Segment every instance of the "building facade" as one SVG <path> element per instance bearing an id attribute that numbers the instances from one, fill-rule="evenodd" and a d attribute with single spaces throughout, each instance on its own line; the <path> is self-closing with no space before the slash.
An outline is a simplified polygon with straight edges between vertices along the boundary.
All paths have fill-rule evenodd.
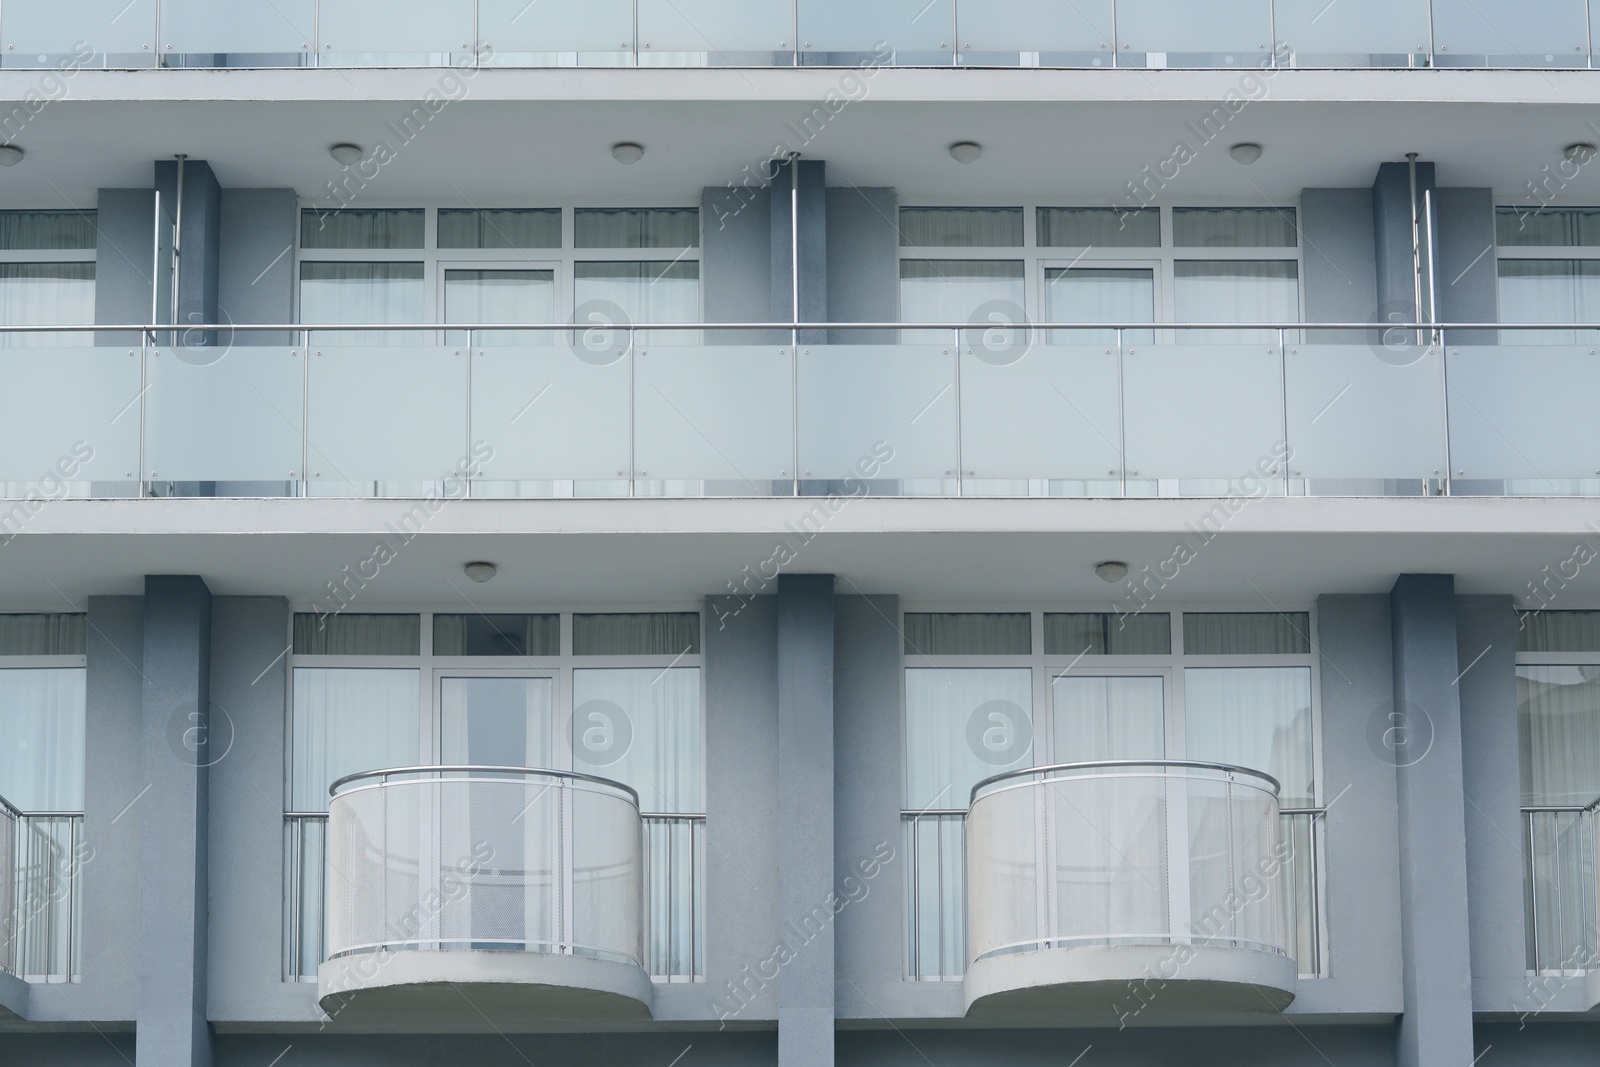
<path id="1" fill-rule="evenodd" d="M 0 34 L 0 1064 L 658 1064 L 662 1067 L 1234 1064 L 1443 1067 L 1591 1064 L 1600 1048 L 1600 434 L 1590 411 L 1600 391 L 1600 10 L 1591 0 L 1232 0 L 1207 6 L 1170 0 L 6 0 Z"/>

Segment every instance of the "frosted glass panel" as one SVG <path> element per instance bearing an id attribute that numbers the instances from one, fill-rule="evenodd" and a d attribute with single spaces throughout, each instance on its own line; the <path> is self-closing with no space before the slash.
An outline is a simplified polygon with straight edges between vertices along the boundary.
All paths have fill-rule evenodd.
<path id="1" fill-rule="evenodd" d="M 639 0 L 638 9 L 640 44 L 641 51 L 727 53 L 793 49 L 793 8 L 790 0 Z"/>
<path id="2" fill-rule="evenodd" d="M 311 357 L 307 438 L 312 482 L 442 481 L 466 455 L 467 351 L 426 347 L 323 347 Z"/>
<path id="3" fill-rule="evenodd" d="M 1423 53 L 1429 51 L 1428 0 L 1343 0 L 1330 4 L 1328 0 L 1274 0 L 1277 40 L 1300 56 L 1355 55 Z"/>
<path id="4" fill-rule="evenodd" d="M 718 480 L 739 483 L 742 492 L 766 493 L 767 488 L 756 483 L 792 477 L 792 348 L 716 346 L 707 348 L 670 346 L 639 349 L 635 374 L 636 459 L 640 477 L 656 479 Z"/>
<path id="5" fill-rule="evenodd" d="M 802 346 L 799 365 L 799 441 L 801 478 L 841 479 L 856 471 L 863 459 L 883 455 L 883 445 L 893 450 L 893 458 L 884 463 L 880 477 L 899 480 L 953 477 L 957 463 L 954 373 L 955 357 L 947 346 Z"/>
<path id="6" fill-rule="evenodd" d="M 1586 53 L 1588 36 L 1584 0 L 1545 0 L 1532 7 L 1521 0 L 1433 0 L 1435 49 L 1441 53 L 1520 57 L 1535 65 L 1544 65 L 1548 53 L 1560 62 Z"/>
<path id="7" fill-rule="evenodd" d="M 479 37 L 499 53 L 532 52 L 587 52 L 630 51 L 634 46 L 633 5 L 629 0 L 539 0 L 531 4 L 526 0 L 478 0 Z"/>
<path id="8" fill-rule="evenodd" d="M 1309 478 L 1392 479 L 1426 479 L 1442 473 L 1444 466 L 1443 357 L 1441 352 L 1420 347 L 1393 350 L 1365 345 L 1303 345 L 1291 347 L 1286 360 L 1289 443 L 1295 450 L 1289 464 L 1292 474 Z M 1414 364 L 1398 365 L 1401 360 L 1414 358 Z"/>
<path id="9" fill-rule="evenodd" d="M 585 358 L 576 355 L 563 334 L 555 346 L 528 348 L 494 347 L 474 350 L 472 435 L 494 447 L 494 456 L 483 463 L 484 479 L 509 481 L 569 479 L 604 480 L 626 477 L 629 465 L 628 368 L 624 337 L 613 334 L 618 347 L 590 351 L 579 346 Z"/>
<path id="10" fill-rule="evenodd" d="M 1270 17 L 1269 0 L 1236 0 L 1223 4 L 1198 4 L 1191 0 L 1116 0 L 1118 48 L 1133 52 L 1207 53 L 1212 52 L 1264 53 L 1270 51 Z"/>
<path id="11" fill-rule="evenodd" d="M 229 349 L 161 349 L 150 354 L 147 373 L 146 468 L 149 477 L 172 481 L 284 481 L 300 479 L 304 414 L 304 351 L 283 346 L 240 346 Z"/>
<path id="12" fill-rule="evenodd" d="M 1071 4 L 1057 0 L 960 0 L 957 10 L 959 43 L 963 51 L 981 52 L 1004 51 L 1075 52 L 1104 51 L 1110 55 L 1113 26 L 1112 0 L 1075 0 Z"/>
<path id="13" fill-rule="evenodd" d="M 0 396 L 10 398 L 4 419 L 0 419 L 0 483 L 59 477 L 75 481 L 126 481 L 138 465 L 139 403 L 141 380 L 138 347 L 82 347 L 30 348 L 0 347 Z"/>
<path id="14" fill-rule="evenodd" d="M 1594 397 L 1600 394 L 1600 363 L 1587 347 L 1518 347 L 1514 348 L 1451 346 L 1447 357 L 1450 386 L 1450 434 L 1453 463 L 1459 475 L 1469 480 L 1526 479 L 1536 481 L 1593 477 L 1600 468 L 1600 448 L 1593 426 Z"/>
<path id="15" fill-rule="evenodd" d="M 66 55 L 73 53 L 82 42 L 96 55 L 138 53 L 154 56 L 157 0 L 57 0 L 9 0 L 0 9 L 0 39 L 7 47 L 6 58 L 36 54 Z"/>
<path id="16" fill-rule="evenodd" d="M 953 28 L 952 0 L 876 0 L 869 4 L 845 0 L 798 0 L 801 46 L 806 51 L 872 53 L 884 46 L 896 53 L 949 51 Z"/>
<path id="17" fill-rule="evenodd" d="M 426 53 L 471 52 L 474 18 L 474 0 L 319 0 L 319 43 L 322 53 Z"/>
<path id="18" fill-rule="evenodd" d="M 962 349 L 962 442 L 964 467 L 978 478 L 999 479 L 1042 478 L 1087 480 L 1120 477 L 1118 363 L 1115 350 L 1104 346 L 1036 347 L 1012 363 L 978 346 Z"/>
<path id="19" fill-rule="evenodd" d="M 161 22 L 163 51 L 179 53 L 290 53 L 309 52 L 313 46 L 316 31 L 315 0 L 229 0 L 224 4 L 211 0 L 161 0 Z"/>
<path id="20" fill-rule="evenodd" d="M 1256 465 L 1265 460 L 1263 468 L 1276 467 L 1277 444 L 1282 438 L 1278 350 L 1264 346 L 1185 345 L 1174 347 L 1141 346 L 1127 351 L 1124 358 L 1127 462 L 1140 478 L 1203 479 L 1238 479 L 1261 476 Z"/>

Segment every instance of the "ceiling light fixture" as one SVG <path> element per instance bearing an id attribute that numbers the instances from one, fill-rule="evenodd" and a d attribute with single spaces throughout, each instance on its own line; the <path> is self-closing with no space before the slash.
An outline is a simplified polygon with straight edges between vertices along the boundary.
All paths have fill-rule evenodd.
<path id="1" fill-rule="evenodd" d="M 949 148 L 950 156 L 960 164 L 970 164 L 976 162 L 983 154 L 983 147 L 976 142 L 965 141 L 952 144 Z"/>
<path id="2" fill-rule="evenodd" d="M 1581 166 L 1594 160 L 1598 151 L 1594 143 L 1580 142 L 1566 146 L 1562 154 L 1567 161 L 1576 163 Z"/>
<path id="3" fill-rule="evenodd" d="M 331 146 L 328 150 L 331 157 L 342 166 L 347 167 L 359 162 L 364 158 L 364 152 L 359 146 L 349 143 L 338 143 Z"/>
<path id="4" fill-rule="evenodd" d="M 1260 159 L 1263 153 L 1262 145 L 1246 142 L 1233 145 L 1229 151 L 1230 156 L 1238 163 L 1242 165 L 1252 165 Z"/>
<path id="5" fill-rule="evenodd" d="M 9 167 L 16 165 L 23 159 L 24 153 L 22 149 L 10 144 L 0 145 L 0 166 Z"/>
<path id="6" fill-rule="evenodd" d="M 641 161 L 646 151 L 640 144 L 629 142 L 621 142 L 612 146 L 611 151 L 612 156 L 620 163 L 627 165 L 631 165 Z"/>
<path id="7" fill-rule="evenodd" d="M 1106 582 L 1115 584 L 1125 578 L 1129 571 L 1128 563 L 1120 561 L 1105 561 L 1096 565 L 1095 570 L 1096 575 Z"/>
<path id="8" fill-rule="evenodd" d="M 486 583 L 497 575 L 497 565 L 491 562 L 476 561 L 464 564 L 463 571 L 468 578 L 477 583 Z"/>

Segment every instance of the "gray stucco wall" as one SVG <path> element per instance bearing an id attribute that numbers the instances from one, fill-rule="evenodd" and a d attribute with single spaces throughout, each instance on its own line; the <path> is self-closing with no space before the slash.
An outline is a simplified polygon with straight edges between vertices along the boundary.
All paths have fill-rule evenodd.
<path id="1" fill-rule="evenodd" d="M 893 189 L 846 186 L 827 189 L 827 304 L 830 322 L 893 322 L 899 319 L 899 243 L 897 194 Z M 841 344 L 888 344 L 896 342 L 897 331 L 836 331 L 830 341 Z"/>
<path id="2" fill-rule="evenodd" d="M 285 323 L 293 321 L 294 265 L 293 248 L 297 237 L 298 207 L 294 189 L 228 189 L 222 191 L 220 217 L 222 251 L 218 279 L 218 314 L 222 321 L 238 323 Z M 234 341 L 240 344 L 284 343 L 284 337 L 259 334 L 240 334 Z"/>
<path id="3" fill-rule="evenodd" d="M 1407 163 L 1390 162 L 1381 164 L 1372 190 L 1378 306 L 1381 312 L 1378 321 L 1421 321 L 1428 297 L 1425 288 L 1422 294 L 1423 308 L 1417 306 L 1415 258 L 1413 246 L 1411 183 L 1410 169 Z M 1422 218 L 1425 198 L 1435 184 L 1435 168 L 1432 163 L 1418 162 L 1416 166 L 1415 202 L 1417 215 Z M 1425 242 L 1422 249 L 1424 273 L 1429 249 Z"/>
<path id="4" fill-rule="evenodd" d="M 1377 304 L 1372 190 L 1366 189 L 1307 189 L 1302 191 L 1300 205 L 1304 299 L 1306 320 L 1316 322 L 1373 322 Z M 1349 335 L 1326 340 L 1350 342 Z"/>
<path id="5" fill-rule="evenodd" d="M 152 308 L 152 274 L 154 251 L 154 213 L 155 195 L 153 189 L 101 189 L 98 194 L 95 305 L 95 323 L 100 324 L 141 324 L 149 321 Z M 124 343 L 107 335 L 100 335 L 100 343 Z"/>
<path id="6" fill-rule="evenodd" d="M 754 183 L 754 179 L 735 190 L 708 188 L 702 192 L 702 286 L 705 321 L 729 323 L 769 321 L 771 281 L 771 189 Z M 710 343 L 756 343 L 775 339 L 755 332 L 719 331 L 707 335 Z"/>
<path id="7" fill-rule="evenodd" d="M 1450 322 L 1498 322 L 1495 214 L 1492 189 L 1447 188 L 1437 190 L 1438 244 L 1439 255 L 1438 286 L 1439 320 Z M 1493 336 L 1481 333 L 1456 334 L 1451 343 L 1493 343 Z"/>

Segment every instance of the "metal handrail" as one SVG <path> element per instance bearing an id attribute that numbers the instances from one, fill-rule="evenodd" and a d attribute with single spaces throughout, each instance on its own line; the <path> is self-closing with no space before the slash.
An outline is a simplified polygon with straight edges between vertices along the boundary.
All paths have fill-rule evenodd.
<path id="1" fill-rule="evenodd" d="M 1281 791 L 1280 783 L 1271 775 L 1261 771 L 1232 764 L 1183 760 L 1107 760 L 1045 765 L 1002 772 L 979 781 L 971 790 L 972 803 L 977 802 L 979 791 L 1000 782 L 1032 775 L 1049 774 L 1060 772 L 1088 772 L 1100 770 L 1116 770 L 1137 768 L 1168 769 L 1192 769 L 1218 771 L 1230 774 L 1239 774 L 1259 779 L 1268 784 L 1275 798 Z"/>
<path id="2" fill-rule="evenodd" d="M 639 809 L 639 797 L 637 791 L 622 783 L 602 777 L 578 772 L 522 767 L 483 765 L 429 765 L 368 770 L 344 776 L 334 781 L 329 788 L 329 797 L 338 797 L 340 788 L 354 781 L 376 778 L 379 785 L 387 785 L 390 777 L 398 775 L 439 775 L 458 772 L 507 774 L 528 777 L 545 777 L 584 782 L 610 788 L 625 794 L 635 809 Z"/>
<path id="3" fill-rule="evenodd" d="M 20 819 L 25 818 L 29 815 L 11 803 L 2 795 L 0 795 L 0 808 L 8 812 L 14 817 Z M 53 815 L 58 813 L 38 813 L 39 814 L 48 814 Z M 60 813 L 58 814 L 82 814 L 80 813 Z"/>
<path id="4" fill-rule="evenodd" d="M 987 332 L 1001 330 L 1225 330 L 1229 329 L 1418 332 L 1513 330 L 1600 330 L 1600 323 L 1300 322 L 1150 322 L 1073 322 L 1025 321 L 1014 323 L 966 322 L 777 322 L 675 323 L 301 323 L 275 324 L 243 323 L 12 325 L 0 326 L 0 333 L 130 332 L 150 334 L 236 332 L 478 332 L 517 331 L 560 332 L 742 330 L 746 331 L 841 330 L 939 330 Z"/>

